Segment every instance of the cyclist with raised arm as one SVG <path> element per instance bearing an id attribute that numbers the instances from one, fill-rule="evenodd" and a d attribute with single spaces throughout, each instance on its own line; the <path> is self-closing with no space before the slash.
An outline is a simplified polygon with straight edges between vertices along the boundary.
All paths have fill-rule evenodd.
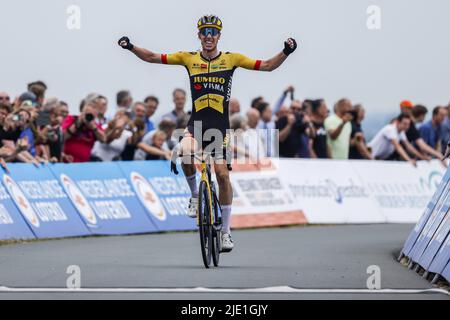
<path id="1" fill-rule="evenodd" d="M 221 21 L 217 16 L 209 15 L 200 18 L 197 25 L 198 29 L 198 36 L 203 49 L 199 52 L 180 52 L 172 54 L 158 54 L 131 44 L 129 37 L 122 37 L 118 43 L 124 49 L 128 49 L 145 62 L 186 66 L 190 79 L 193 104 L 192 113 L 184 139 L 180 142 L 182 153 L 189 154 L 195 153 L 200 145 L 203 149 L 210 148 L 211 141 L 217 145 L 212 150 L 218 150 L 217 143 L 221 147 L 229 142 L 227 132 L 230 128 L 229 117 L 229 103 L 231 96 L 232 77 L 236 68 L 240 67 L 251 70 L 272 71 L 278 68 L 297 47 L 296 41 L 290 37 L 284 44 L 284 50 L 269 60 L 255 60 L 238 53 L 222 52 L 218 50 L 218 44 L 223 26 Z M 214 169 L 219 187 L 219 200 L 222 210 L 223 229 L 222 240 L 222 252 L 231 252 L 234 246 L 231 236 L 231 209 L 233 194 L 227 162 L 222 155 L 215 153 Z M 191 162 L 183 161 L 182 167 L 192 194 L 189 204 L 188 215 L 193 218 L 197 217 L 198 203 L 198 187 L 196 179 L 196 166 Z M 219 132 L 221 139 L 217 139 L 218 135 L 212 134 L 214 138 L 209 140 L 204 138 L 212 129 Z"/>

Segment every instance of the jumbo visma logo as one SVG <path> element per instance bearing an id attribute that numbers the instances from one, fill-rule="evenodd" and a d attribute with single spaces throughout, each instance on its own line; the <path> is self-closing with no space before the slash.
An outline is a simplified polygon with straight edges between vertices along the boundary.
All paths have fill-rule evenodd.
<path id="1" fill-rule="evenodd" d="M 214 77 L 198 76 L 194 76 L 193 81 L 194 85 L 193 86 L 195 90 L 200 91 L 204 89 L 205 90 L 213 90 L 218 91 L 224 93 L 225 91 L 225 87 L 226 79 L 222 77 Z"/>
<path id="2" fill-rule="evenodd" d="M 40 226 L 40 222 L 37 215 L 34 210 L 32 206 L 25 196 L 24 194 L 17 184 L 10 176 L 4 175 L 3 177 L 3 181 L 12 199 L 19 209 L 21 213 L 30 224 L 38 229 Z"/>
<path id="3" fill-rule="evenodd" d="M 136 172 L 132 172 L 130 176 L 131 181 L 134 189 L 140 201 L 150 214 L 156 218 L 161 221 L 167 220 L 167 216 L 163 207 L 156 193 L 150 184 L 143 176 Z"/>

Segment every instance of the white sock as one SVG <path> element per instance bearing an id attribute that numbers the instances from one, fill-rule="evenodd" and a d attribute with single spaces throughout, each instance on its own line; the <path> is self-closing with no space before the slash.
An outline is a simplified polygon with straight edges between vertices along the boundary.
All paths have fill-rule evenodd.
<path id="1" fill-rule="evenodd" d="M 195 173 L 193 176 L 187 177 L 186 178 L 188 184 L 191 191 L 192 197 L 194 198 L 198 198 L 199 196 L 198 191 L 198 187 L 196 179 L 197 175 Z"/>
<path id="2" fill-rule="evenodd" d="M 231 210 L 232 206 L 230 205 L 226 205 L 228 206 L 222 206 L 222 213 L 223 231 L 224 233 L 231 234 Z"/>

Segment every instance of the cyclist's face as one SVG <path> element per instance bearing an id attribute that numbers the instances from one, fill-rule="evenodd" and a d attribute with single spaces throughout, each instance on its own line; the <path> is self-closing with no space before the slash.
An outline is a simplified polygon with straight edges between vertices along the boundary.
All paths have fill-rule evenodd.
<path id="1" fill-rule="evenodd" d="M 216 50 L 218 42 L 219 41 L 221 36 L 220 32 L 213 36 L 212 33 L 208 33 L 206 36 L 203 34 L 199 32 L 199 34 L 198 35 L 202 45 L 203 50 L 210 51 Z"/>

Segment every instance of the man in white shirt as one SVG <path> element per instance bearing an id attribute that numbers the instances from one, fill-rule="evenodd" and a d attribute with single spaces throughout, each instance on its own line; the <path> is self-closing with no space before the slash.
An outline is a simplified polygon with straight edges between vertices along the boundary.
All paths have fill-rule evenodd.
<path id="1" fill-rule="evenodd" d="M 276 129 L 276 124 L 273 118 L 273 114 L 269 104 L 265 102 L 261 102 L 256 108 L 260 114 L 260 119 L 258 125 L 258 129 L 260 129 L 261 137 L 263 141 L 266 153 L 262 156 L 269 157 L 277 157 L 278 153 L 277 151 L 278 147 L 277 142 L 278 144 L 279 138 L 278 133 Z"/>
<path id="2" fill-rule="evenodd" d="M 392 124 L 387 125 L 381 129 L 368 145 L 372 151 L 372 155 L 375 159 L 382 160 L 386 160 L 391 159 L 395 152 L 404 160 L 407 161 L 416 166 L 416 161 L 410 157 L 403 147 L 401 141 L 409 150 L 410 144 L 408 141 L 405 133 L 409 128 L 411 124 L 411 118 L 405 114 L 401 114 Z"/>
<path id="3" fill-rule="evenodd" d="M 265 148 L 264 143 L 258 128 L 257 129 L 260 119 L 260 114 L 258 110 L 252 108 L 247 112 L 248 124 L 248 129 L 244 133 L 243 137 L 246 150 L 251 158 L 251 159 L 256 160 L 263 158 L 267 153 Z"/>

